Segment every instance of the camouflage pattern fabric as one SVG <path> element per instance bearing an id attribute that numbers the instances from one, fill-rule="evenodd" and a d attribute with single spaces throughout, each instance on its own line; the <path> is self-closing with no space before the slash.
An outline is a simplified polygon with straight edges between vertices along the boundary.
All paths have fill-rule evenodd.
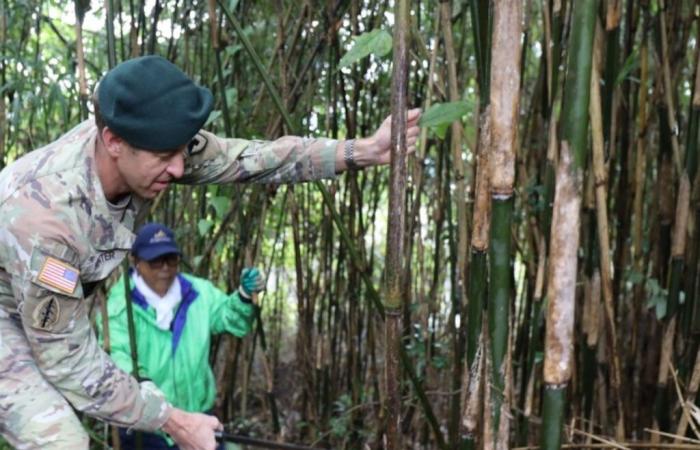
<path id="1" fill-rule="evenodd" d="M 149 204 L 134 195 L 119 223 L 112 217 L 96 173 L 95 158 L 96 127 L 92 121 L 85 121 L 50 145 L 25 155 L 0 173 L 0 216 L 4 218 L 0 234 L 0 433 L 19 449 L 87 449 L 88 440 L 70 406 L 115 425 L 152 431 L 160 428 L 168 418 L 171 408 L 160 391 L 150 383 L 140 383 L 117 367 L 98 345 L 88 317 L 91 304 L 91 286 L 107 277 L 121 262 L 132 245 L 137 218 Z M 334 176 L 336 140 L 287 137 L 271 142 L 222 139 L 202 130 L 188 146 L 183 183 L 194 184 L 239 182 L 288 183 Z"/>

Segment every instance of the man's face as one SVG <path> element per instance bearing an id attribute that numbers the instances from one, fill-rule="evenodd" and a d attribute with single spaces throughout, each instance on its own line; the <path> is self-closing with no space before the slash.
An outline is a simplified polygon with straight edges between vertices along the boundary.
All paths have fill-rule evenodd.
<path id="1" fill-rule="evenodd" d="M 161 297 L 165 295 L 175 279 L 178 272 L 180 258 L 178 254 L 165 254 L 151 261 L 137 260 L 135 266 L 137 271 L 141 276 L 149 287 Z"/>
<path id="2" fill-rule="evenodd" d="M 133 147 L 126 142 L 122 141 L 123 148 L 116 161 L 120 175 L 130 191 L 146 199 L 153 199 L 173 181 L 181 177 L 184 172 L 184 147 L 170 151 L 157 153 L 139 149 Z"/>

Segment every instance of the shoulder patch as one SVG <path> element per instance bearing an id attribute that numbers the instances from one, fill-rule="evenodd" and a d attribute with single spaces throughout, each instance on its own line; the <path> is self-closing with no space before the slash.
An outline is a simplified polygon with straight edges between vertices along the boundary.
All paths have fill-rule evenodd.
<path id="1" fill-rule="evenodd" d="M 55 297 L 51 296 L 41 301 L 34 309 L 32 314 L 33 322 L 33 327 L 43 329 L 50 329 L 58 322 L 60 315 L 60 302 L 57 301 Z"/>
<path id="2" fill-rule="evenodd" d="M 194 136 L 188 145 L 187 156 L 192 156 L 202 152 L 206 148 L 208 141 L 206 137 L 203 134 L 199 133 Z"/>
<path id="3" fill-rule="evenodd" d="M 37 281 L 54 288 L 63 293 L 70 295 L 74 292 L 78 282 L 80 273 L 77 269 L 62 261 L 48 255 L 44 261 L 37 277 Z"/>

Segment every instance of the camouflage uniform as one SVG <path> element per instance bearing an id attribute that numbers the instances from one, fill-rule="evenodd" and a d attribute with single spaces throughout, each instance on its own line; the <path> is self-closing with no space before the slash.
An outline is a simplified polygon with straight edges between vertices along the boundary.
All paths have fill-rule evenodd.
<path id="1" fill-rule="evenodd" d="M 88 438 L 72 408 L 116 425 L 152 431 L 162 427 L 172 408 L 151 382 L 140 383 L 119 369 L 99 347 L 88 318 L 94 284 L 106 278 L 121 262 L 133 244 L 135 223 L 148 204 L 134 195 L 120 222 L 112 216 L 95 170 L 95 144 L 97 132 L 94 122 L 85 121 L 53 143 L 21 158 L 0 173 L 0 215 L 3 225 L 0 229 L 0 434 L 19 449 L 88 449 Z M 287 137 L 271 142 L 222 139 L 202 130 L 192 141 L 187 150 L 184 176 L 179 182 L 190 184 L 239 182 L 288 183 L 335 176 L 335 140 Z M 66 270 L 58 281 L 46 277 L 46 267 L 52 265 Z"/>

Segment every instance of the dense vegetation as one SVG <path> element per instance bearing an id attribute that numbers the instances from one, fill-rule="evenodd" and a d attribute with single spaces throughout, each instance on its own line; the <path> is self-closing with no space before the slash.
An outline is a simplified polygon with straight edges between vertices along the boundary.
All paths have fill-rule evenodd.
<path id="1" fill-rule="evenodd" d="M 117 62 L 150 52 L 166 56 L 215 93 L 216 106 L 207 127 L 221 135 L 270 139 L 286 134 L 350 137 L 370 135 L 392 108 L 392 48 L 400 38 L 408 49 L 408 104 L 423 108 L 423 132 L 417 152 L 407 158 L 407 178 L 399 255 L 387 251 L 388 238 L 399 232 L 389 225 L 389 168 L 373 168 L 320 183 L 281 187 L 247 186 L 174 187 L 154 203 L 151 217 L 175 227 L 188 259 L 188 269 L 233 290 L 242 266 L 256 264 L 269 274 L 267 291 L 261 297 L 262 317 L 254 337 L 217 339 L 212 354 L 220 389 L 216 412 L 229 427 L 266 437 L 336 448 L 558 448 L 563 442 L 607 444 L 622 449 L 630 442 L 654 442 L 656 448 L 700 444 L 700 412 L 694 404 L 700 382 L 700 235 L 700 192 L 696 178 L 700 99 L 698 3 L 691 0 L 496 0 L 384 2 L 371 0 L 285 1 L 120 0 L 60 2 L 53 0 L 0 0 L 0 167 L 54 139 L 90 115 L 89 96 L 101 74 Z M 398 411 L 387 398 L 386 350 L 400 360 Z M 399 315 L 401 347 L 384 341 L 384 322 Z M 400 444 L 385 440 L 390 418 L 400 415 Z M 98 445 L 108 434 L 101 424 L 86 420 Z M 395 17 L 406 3 L 411 12 L 408 22 Z"/>

